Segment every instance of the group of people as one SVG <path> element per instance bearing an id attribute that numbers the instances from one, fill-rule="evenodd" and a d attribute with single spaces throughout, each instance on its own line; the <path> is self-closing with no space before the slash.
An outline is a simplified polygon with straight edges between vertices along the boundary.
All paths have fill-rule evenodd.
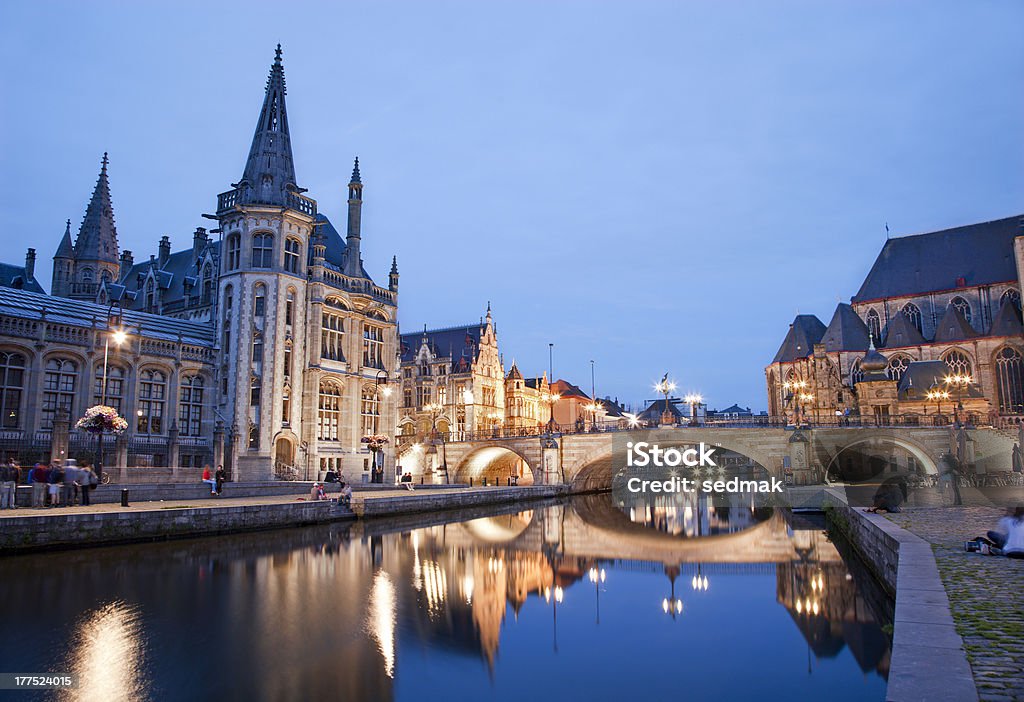
<path id="1" fill-rule="evenodd" d="M 37 463 L 23 475 L 23 470 L 13 457 L 0 465 L 0 509 L 16 509 L 16 487 L 23 480 L 31 486 L 31 508 L 38 509 L 61 506 L 70 507 L 77 503 L 86 506 L 90 504 L 90 493 L 99 483 L 98 477 L 89 464 L 79 466 L 73 458 L 62 462 L 56 461 L 50 464 Z"/>
<path id="2" fill-rule="evenodd" d="M 218 465 L 216 469 L 215 473 L 211 474 L 210 466 L 207 463 L 203 468 L 201 481 L 209 485 L 211 489 L 211 496 L 220 496 L 223 490 L 223 486 L 227 479 L 227 475 L 223 465 Z"/>
<path id="3" fill-rule="evenodd" d="M 979 537 L 976 541 L 989 544 L 990 553 L 1017 559 L 1024 559 L 1024 506 L 1019 505 L 1015 508 L 1009 508 L 1005 516 L 1000 519 L 996 530 L 987 532 L 986 537 Z"/>
<path id="4" fill-rule="evenodd" d="M 328 499 L 324 483 L 320 482 L 314 482 L 311 488 L 309 497 L 310 501 L 320 501 Z M 344 481 L 340 481 L 340 490 L 338 500 L 339 504 L 347 506 L 351 504 L 352 487 Z"/>

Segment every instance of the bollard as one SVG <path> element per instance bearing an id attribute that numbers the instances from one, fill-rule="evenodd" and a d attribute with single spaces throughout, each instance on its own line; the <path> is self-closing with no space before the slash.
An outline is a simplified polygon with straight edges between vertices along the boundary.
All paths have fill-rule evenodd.
<path id="1" fill-rule="evenodd" d="M 469 480 L 469 487 L 473 487 L 473 477 L 470 477 Z"/>
<path id="2" fill-rule="evenodd" d="M 121 493 L 121 507 L 129 507 L 128 497 L 129 499 L 129 490 L 126 488 L 122 488 Z"/>

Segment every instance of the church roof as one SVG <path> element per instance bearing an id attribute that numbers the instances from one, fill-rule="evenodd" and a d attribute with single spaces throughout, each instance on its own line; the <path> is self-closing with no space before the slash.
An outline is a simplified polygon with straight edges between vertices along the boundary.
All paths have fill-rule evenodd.
<path id="1" fill-rule="evenodd" d="M 934 341 L 940 343 L 959 341 L 976 337 L 978 333 L 974 330 L 961 311 L 955 305 L 949 304 L 937 328 Z"/>
<path id="2" fill-rule="evenodd" d="M 454 369 L 462 359 L 472 363 L 476 358 L 482 332 L 480 324 L 459 326 L 409 333 L 400 335 L 401 362 L 410 362 L 415 360 L 425 336 L 429 348 L 438 358 L 450 358 Z"/>
<path id="3" fill-rule="evenodd" d="M 832 319 L 821 340 L 825 345 L 827 351 L 865 351 L 869 344 L 869 331 L 866 325 L 849 304 L 840 303 L 837 307 Z"/>
<path id="4" fill-rule="evenodd" d="M 89 203 L 74 246 L 74 254 L 77 261 L 100 261 L 117 263 L 119 258 L 117 237 L 107 174 L 108 157 L 104 152 L 100 173 L 91 199 Z M 59 250 L 63 247 L 63 242 Z"/>
<path id="5" fill-rule="evenodd" d="M 994 318 L 990 333 L 991 336 L 1016 336 L 1024 334 L 1024 325 L 1022 325 L 1020 310 L 1013 303 L 1008 300 L 1004 300 L 1000 306 Z"/>
<path id="6" fill-rule="evenodd" d="M 69 218 L 66 223 L 66 228 L 54 257 L 55 258 L 63 258 L 74 259 L 74 249 L 71 238 L 70 227 L 71 221 Z"/>
<path id="7" fill-rule="evenodd" d="M 923 345 L 926 341 L 921 333 L 906 314 L 898 312 L 890 319 L 883 332 L 883 345 L 887 348 L 903 347 Z"/>
<path id="8" fill-rule="evenodd" d="M 1022 215 L 928 233 L 891 239 L 886 242 L 853 301 L 862 302 L 878 299 L 922 294 L 930 292 L 949 290 L 958 287 L 958 279 L 962 278 L 967 286 L 984 285 L 1017 280 L 1017 274 L 1013 248 L 1014 238 L 1022 233 L 1021 227 Z"/>
<path id="9" fill-rule="evenodd" d="M 109 311 L 108 306 L 79 300 L 51 296 L 30 291 L 0 288 L 0 314 L 31 320 L 41 320 L 45 309 L 45 319 L 49 322 L 81 327 L 91 327 L 94 319 L 100 329 L 104 329 Z M 172 317 L 129 310 L 124 310 L 121 321 L 130 333 L 137 334 L 141 328 L 144 338 L 178 342 L 179 336 L 182 342 L 187 344 L 213 346 L 215 331 L 211 325 L 183 320 Z"/>
<path id="10" fill-rule="evenodd" d="M 813 345 L 820 342 L 826 330 L 825 326 L 815 315 L 797 315 L 775 357 L 772 363 L 788 362 L 807 357 L 812 353 Z"/>
<path id="11" fill-rule="evenodd" d="M 45 291 L 36 279 L 26 275 L 25 267 L 4 263 L 0 263 L 0 286 L 31 291 L 38 293 L 45 293 Z"/>

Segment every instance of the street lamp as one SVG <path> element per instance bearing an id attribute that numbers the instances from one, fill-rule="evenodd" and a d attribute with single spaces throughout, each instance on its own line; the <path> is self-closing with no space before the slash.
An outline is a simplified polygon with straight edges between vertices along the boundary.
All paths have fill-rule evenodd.
<path id="1" fill-rule="evenodd" d="M 942 421 L 941 402 L 950 398 L 950 393 L 934 385 L 926 394 L 926 400 L 936 402 L 937 406 L 937 416 L 936 423 L 937 423 Z"/>
<path id="2" fill-rule="evenodd" d="M 548 433 L 554 433 L 557 426 L 555 423 L 554 412 L 554 404 L 560 399 L 560 395 L 557 393 L 546 393 L 543 397 L 549 404 L 549 412 Z"/>
<path id="3" fill-rule="evenodd" d="M 106 406 L 109 349 L 110 343 L 112 340 L 118 348 L 127 340 L 127 334 L 122 328 L 117 328 L 105 337 L 100 405 Z M 103 454 L 104 444 L 103 440 L 104 432 L 100 430 L 97 434 L 96 469 L 97 477 L 102 483 L 103 473 Z"/>
<path id="4" fill-rule="evenodd" d="M 433 445 L 437 437 L 436 423 L 438 417 L 445 407 L 439 402 L 431 402 L 424 406 L 424 409 L 430 413 L 431 417 L 431 445 Z M 442 468 L 444 472 L 446 485 L 450 482 L 448 472 L 446 458 L 446 445 L 443 434 L 441 437 L 442 457 Z"/>
<path id="5" fill-rule="evenodd" d="M 674 417 L 669 408 L 669 394 L 677 388 L 675 382 L 668 379 L 668 373 L 666 372 L 662 379 L 654 387 L 655 391 L 664 394 L 664 409 L 661 422 L 664 425 L 674 424 Z"/>
<path id="6" fill-rule="evenodd" d="M 639 415 L 632 413 L 624 413 L 624 417 L 626 418 L 628 427 L 632 429 L 639 427 L 640 423 Z"/>
<path id="7" fill-rule="evenodd" d="M 391 395 L 391 389 L 388 385 L 388 372 L 382 369 L 377 371 L 374 381 L 374 393 L 375 403 L 372 426 L 374 435 L 377 435 L 379 430 L 379 419 L 381 412 L 381 394 L 385 399 Z M 380 451 L 373 454 L 374 462 L 374 468 L 371 480 L 376 483 L 383 483 L 384 462 L 383 458 L 383 446 Z M 377 457 L 379 453 L 380 459 L 380 466 L 377 465 Z"/>
<path id="8" fill-rule="evenodd" d="M 789 399 L 793 401 L 794 415 L 794 424 L 798 429 L 801 425 L 802 415 L 802 400 L 812 399 L 814 395 L 810 395 L 804 391 L 809 387 L 808 381 L 801 379 L 799 380 L 788 380 L 783 383 L 783 388 L 790 392 Z"/>
<path id="9" fill-rule="evenodd" d="M 684 396 L 684 402 L 690 405 L 691 411 L 691 425 L 697 425 L 697 410 L 701 405 L 703 397 L 697 393 L 692 393 Z"/>
<path id="10" fill-rule="evenodd" d="M 597 424 L 597 415 L 603 408 L 602 403 L 595 401 L 585 406 L 585 407 L 591 414 L 591 430 L 596 432 Z"/>
<path id="11" fill-rule="evenodd" d="M 959 425 L 961 416 L 963 412 L 962 395 L 963 391 L 969 387 L 972 382 L 972 377 L 968 374 L 958 374 L 945 376 L 943 380 L 946 385 L 955 388 L 957 401 L 956 410 L 956 421 Z"/>
<path id="12" fill-rule="evenodd" d="M 670 597 L 662 599 L 662 609 L 664 613 L 670 615 L 674 621 L 682 612 L 683 608 L 682 600 L 676 597 L 675 592 L 675 581 L 679 574 L 680 570 L 679 565 L 665 566 L 665 574 L 669 577 L 671 585 Z"/>

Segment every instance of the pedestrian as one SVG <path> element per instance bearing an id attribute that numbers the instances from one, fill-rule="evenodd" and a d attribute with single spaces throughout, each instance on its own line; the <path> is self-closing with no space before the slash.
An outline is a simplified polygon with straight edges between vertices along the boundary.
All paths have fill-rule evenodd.
<path id="1" fill-rule="evenodd" d="M 63 468 L 61 498 L 62 506 L 69 507 L 73 507 L 75 495 L 75 484 L 79 477 L 80 470 L 75 459 L 68 459 Z"/>
<path id="2" fill-rule="evenodd" d="M 4 465 L 0 466 L 0 509 L 16 509 L 16 487 L 20 479 L 20 469 L 12 456 Z"/>
<path id="3" fill-rule="evenodd" d="M 217 494 L 216 487 L 216 483 L 212 476 L 209 464 L 205 464 L 203 468 L 201 481 L 210 486 L 212 496 Z"/>
<path id="4" fill-rule="evenodd" d="M 48 475 L 47 484 L 50 504 L 49 507 L 56 507 L 60 505 L 60 496 L 63 480 L 63 469 L 60 463 L 54 463 L 51 467 Z"/>
<path id="5" fill-rule="evenodd" d="M 963 504 L 959 483 L 959 472 L 956 458 L 947 452 L 940 457 L 940 478 L 944 484 L 943 492 L 947 485 L 952 488 L 954 500 L 953 504 L 958 506 Z"/>
<path id="6" fill-rule="evenodd" d="M 215 472 L 216 492 L 219 496 L 222 492 L 224 483 L 226 482 L 226 472 L 223 465 L 218 465 Z"/>
<path id="7" fill-rule="evenodd" d="M 85 464 L 80 473 L 80 478 L 81 506 L 89 506 L 91 502 L 91 491 L 95 489 L 98 484 L 98 477 L 90 465 Z"/>
<path id="8" fill-rule="evenodd" d="M 49 471 L 49 467 L 45 464 L 40 462 L 35 464 L 34 468 L 31 471 L 28 479 L 32 486 L 32 507 L 38 509 L 44 508 L 46 504 L 46 500 Z"/>

